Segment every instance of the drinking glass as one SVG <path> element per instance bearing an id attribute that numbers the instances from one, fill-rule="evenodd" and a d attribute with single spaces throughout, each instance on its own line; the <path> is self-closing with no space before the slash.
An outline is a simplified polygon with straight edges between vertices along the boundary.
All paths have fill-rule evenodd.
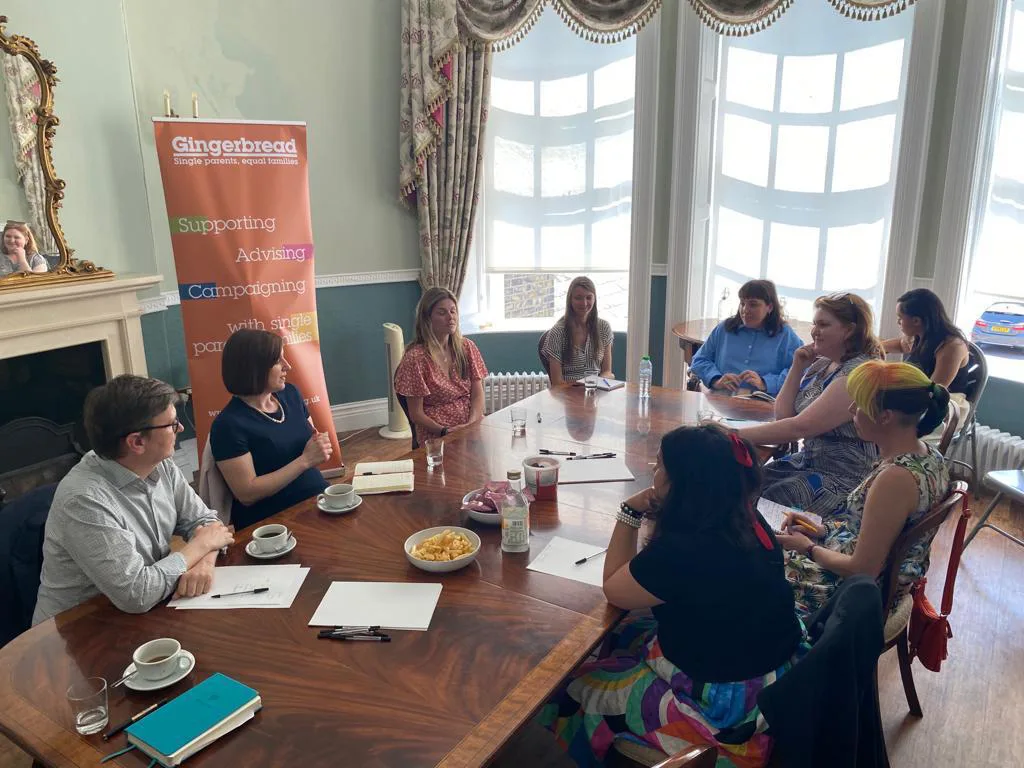
<path id="1" fill-rule="evenodd" d="M 444 443 L 443 438 L 438 437 L 436 438 L 427 438 L 424 442 L 427 466 L 430 470 L 443 464 Z"/>
<path id="2" fill-rule="evenodd" d="M 108 724 L 108 692 L 106 679 L 99 677 L 90 677 L 75 683 L 68 688 L 67 697 L 74 717 L 75 727 L 78 733 L 84 735 L 96 734 Z"/>
<path id="3" fill-rule="evenodd" d="M 527 409 L 520 407 L 512 407 L 510 410 L 510 418 L 512 423 L 514 436 L 520 436 L 524 435 L 526 431 Z"/>
<path id="4" fill-rule="evenodd" d="M 585 390 L 585 394 L 594 393 L 596 389 L 598 376 L 596 375 L 587 375 L 584 379 Z"/>

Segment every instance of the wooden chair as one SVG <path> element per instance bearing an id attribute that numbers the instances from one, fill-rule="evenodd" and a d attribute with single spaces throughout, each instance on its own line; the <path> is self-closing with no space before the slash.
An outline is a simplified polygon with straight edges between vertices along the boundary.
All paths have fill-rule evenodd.
<path id="1" fill-rule="evenodd" d="M 936 448 L 944 457 L 952 443 L 958 427 L 958 408 L 955 404 L 951 402 L 948 407 L 946 424 Z"/>
<path id="2" fill-rule="evenodd" d="M 538 342 L 538 356 L 544 372 L 550 376 L 550 366 L 548 358 L 545 352 L 546 341 L 550 331 L 545 331 L 541 336 Z"/>
<path id="3" fill-rule="evenodd" d="M 966 483 L 960 481 L 955 483 L 949 495 L 942 501 L 934 506 L 925 516 L 898 538 L 891 548 L 881 583 L 886 621 L 884 629 L 884 652 L 895 646 L 897 651 L 902 681 L 911 714 L 917 717 L 923 716 L 913 677 L 908 637 L 908 632 L 913 604 L 913 597 L 909 593 L 897 600 L 898 577 L 903 560 L 911 548 L 925 537 L 935 532 L 957 506 L 961 506 L 961 514 L 951 548 L 942 599 L 942 611 L 948 613 L 952 603 L 954 585 L 962 551 L 967 519 L 971 514 L 969 506 Z"/>

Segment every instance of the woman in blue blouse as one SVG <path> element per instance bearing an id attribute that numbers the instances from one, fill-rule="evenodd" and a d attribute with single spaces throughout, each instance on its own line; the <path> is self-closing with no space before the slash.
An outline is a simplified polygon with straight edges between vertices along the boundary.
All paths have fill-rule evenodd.
<path id="1" fill-rule="evenodd" d="M 794 354 L 804 343 L 785 320 L 779 302 L 775 285 L 771 280 L 750 280 L 739 289 L 740 306 L 736 315 L 722 322 L 714 329 L 693 358 L 690 367 L 706 387 L 732 393 L 744 388 L 763 391 L 773 396 L 777 394 L 786 378 Z"/>

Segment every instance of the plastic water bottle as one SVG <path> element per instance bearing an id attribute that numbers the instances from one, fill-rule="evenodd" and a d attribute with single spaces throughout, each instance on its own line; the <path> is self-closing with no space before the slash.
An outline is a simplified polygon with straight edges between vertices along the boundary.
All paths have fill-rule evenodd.
<path id="1" fill-rule="evenodd" d="M 649 355 L 644 355 L 639 367 L 639 397 L 646 400 L 650 395 L 650 390 L 653 371 L 653 366 Z"/>
<path id="2" fill-rule="evenodd" d="M 501 548 L 503 552 L 518 553 L 528 551 L 530 547 L 529 540 L 529 505 L 522 491 L 522 471 L 517 469 L 507 471 L 507 476 L 509 488 L 501 502 Z"/>

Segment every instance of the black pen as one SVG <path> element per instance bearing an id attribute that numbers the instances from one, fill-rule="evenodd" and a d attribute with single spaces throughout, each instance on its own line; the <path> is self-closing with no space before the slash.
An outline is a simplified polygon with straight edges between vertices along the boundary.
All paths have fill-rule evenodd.
<path id="1" fill-rule="evenodd" d="M 573 456 L 577 455 L 574 451 L 561 451 L 546 449 L 539 449 L 539 453 L 543 455 L 556 455 Z"/>
<path id="2" fill-rule="evenodd" d="M 602 453 L 587 455 L 577 455 L 569 456 L 567 460 L 602 459 L 607 458 L 612 458 L 616 457 L 616 454 L 612 452 Z"/>
<path id="3" fill-rule="evenodd" d="M 367 634 L 362 634 L 358 635 L 331 635 L 329 638 L 341 641 L 362 641 L 385 642 L 391 642 L 391 638 L 389 635 Z"/>
<path id="4" fill-rule="evenodd" d="M 602 550 L 591 555 L 589 555 L 575 561 L 574 565 L 580 565 L 584 564 L 591 559 L 595 558 L 607 552 L 607 548 Z"/>
<path id="5" fill-rule="evenodd" d="M 381 627 L 378 625 L 363 627 L 349 627 L 343 626 L 332 628 L 323 629 L 319 631 L 318 636 L 322 638 L 340 634 L 357 633 L 373 633 L 379 631 Z"/>
<path id="6" fill-rule="evenodd" d="M 220 598 L 230 596 L 248 594 L 258 594 L 270 591 L 269 587 L 260 587 L 255 589 L 239 591 L 237 592 L 216 594 L 211 596 L 213 598 Z"/>
<path id="7" fill-rule="evenodd" d="M 141 711 L 124 722 L 102 735 L 102 740 L 106 741 L 113 737 L 138 720 L 169 701 L 169 698 L 165 698 Z"/>

